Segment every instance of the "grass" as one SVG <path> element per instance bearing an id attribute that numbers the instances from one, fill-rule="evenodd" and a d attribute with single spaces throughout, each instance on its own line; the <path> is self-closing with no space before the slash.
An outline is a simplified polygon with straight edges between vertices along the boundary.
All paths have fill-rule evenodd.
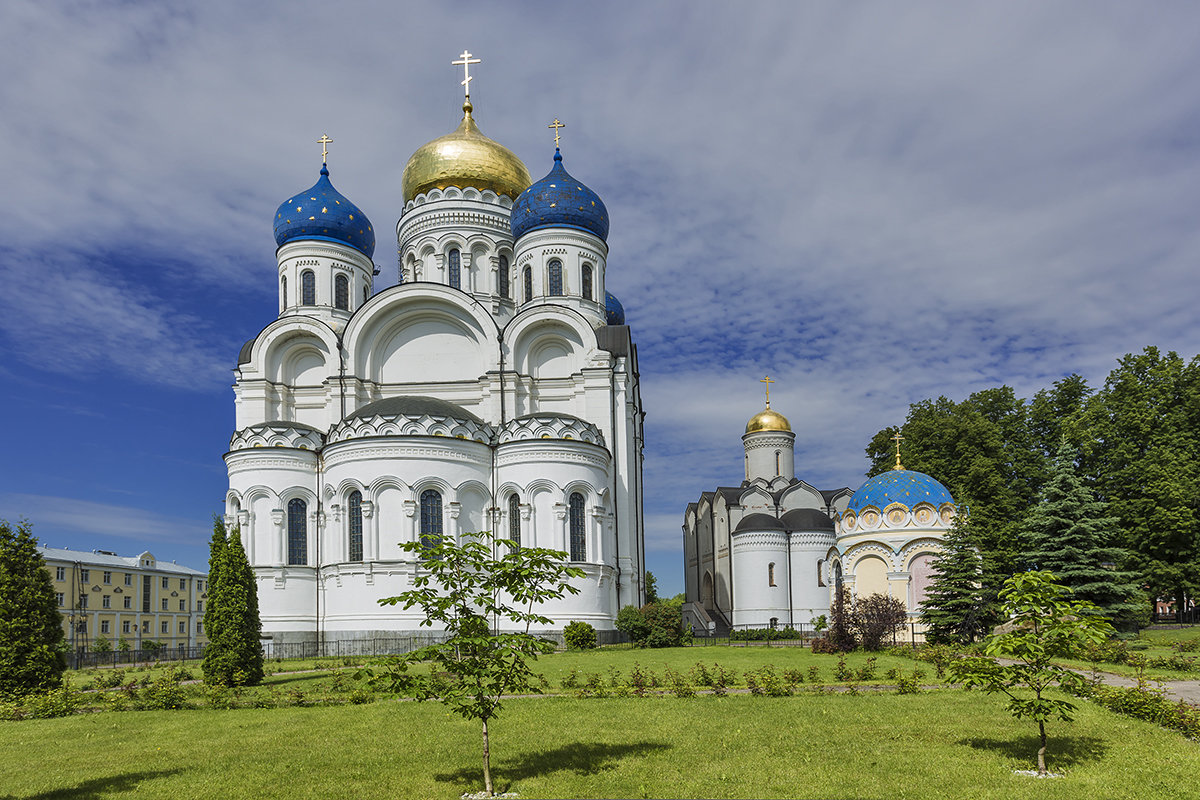
<path id="1" fill-rule="evenodd" d="M 1200 768 L 1200 746 L 1150 724 L 1120 717 L 1082 701 L 1076 723 L 1052 725 L 1049 764 L 1066 778 L 1039 782 L 1011 774 L 1031 765 L 1036 747 L 1035 726 L 1012 720 L 998 698 L 951 689 L 917 695 L 806 694 L 778 699 L 749 696 L 583 700 L 566 697 L 512 700 L 493 726 L 493 764 L 499 788 L 517 791 L 524 797 L 823 797 L 846 798 L 1178 798 L 1195 796 L 1194 776 Z M 420 797 L 449 799 L 479 788 L 479 728 L 433 703 L 381 702 L 363 706 L 89 714 L 67 718 L 0 724 L 0 798 L 108 797 L 135 792 L 147 797 L 232 798 Z"/>

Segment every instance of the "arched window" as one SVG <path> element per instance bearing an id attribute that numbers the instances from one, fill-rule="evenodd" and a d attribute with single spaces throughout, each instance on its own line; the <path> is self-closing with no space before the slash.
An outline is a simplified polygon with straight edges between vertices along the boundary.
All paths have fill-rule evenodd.
<path id="1" fill-rule="evenodd" d="M 584 299 L 592 300 L 593 296 L 592 282 L 593 280 L 593 272 L 591 264 L 584 264 L 582 269 L 581 288 L 581 294 Z"/>
<path id="2" fill-rule="evenodd" d="M 448 284 L 452 287 L 457 289 L 461 288 L 461 255 L 459 250 L 455 249 L 450 249 L 448 256 Z"/>
<path id="3" fill-rule="evenodd" d="M 348 551 L 348 561 L 363 561 L 363 544 L 362 497 L 361 492 L 356 490 L 349 495 L 348 502 L 348 520 L 349 524 Z"/>
<path id="4" fill-rule="evenodd" d="M 281 304 L 282 308 L 286 309 L 288 305 L 287 294 L 287 280 L 286 276 L 281 276 Z"/>
<path id="5" fill-rule="evenodd" d="M 370 294 L 370 287 L 364 284 L 362 294 L 362 301 L 364 305 L 369 298 Z"/>
<path id="6" fill-rule="evenodd" d="M 529 302 L 533 297 L 532 274 L 532 270 L 530 266 L 527 266 L 524 270 L 523 278 L 524 282 L 524 301 Z"/>
<path id="7" fill-rule="evenodd" d="M 548 294 L 551 296 L 563 296 L 563 283 L 562 266 L 561 262 L 556 259 L 550 262 L 548 267 L 549 279 L 549 289 Z"/>
<path id="8" fill-rule="evenodd" d="M 288 532 L 287 547 L 287 564 L 292 565 L 307 565 L 307 503 L 301 499 L 292 499 L 287 505 L 287 528 Z"/>
<path id="9" fill-rule="evenodd" d="M 499 255 L 498 290 L 501 297 L 505 298 L 509 298 L 509 261 L 507 255 Z"/>
<path id="10" fill-rule="evenodd" d="M 315 294 L 315 274 L 310 270 L 306 270 L 301 275 L 301 291 L 302 295 L 301 300 L 301 304 L 306 305 L 315 305 L 316 301 Z"/>
<path id="11" fill-rule="evenodd" d="M 775 577 L 775 562 L 768 563 L 768 585 L 772 587 L 776 586 Z"/>
<path id="12" fill-rule="evenodd" d="M 335 307 L 342 310 L 349 310 L 349 282 L 347 276 L 338 274 L 335 278 Z"/>
<path id="13" fill-rule="evenodd" d="M 514 493 L 509 496 L 508 502 L 509 532 L 508 538 L 513 541 L 519 550 L 521 542 L 521 531 L 520 506 L 518 494 Z"/>
<path id="14" fill-rule="evenodd" d="M 824 559 L 818 559 L 816 564 L 817 578 L 817 585 L 822 588 L 826 585 L 823 578 L 823 569 L 825 561 Z"/>
<path id="15" fill-rule="evenodd" d="M 781 461 L 781 451 L 777 450 L 775 453 L 775 471 L 777 476 L 781 475 L 781 469 L 780 471 Z"/>
<path id="16" fill-rule="evenodd" d="M 442 496 L 437 490 L 431 489 L 422 492 L 420 497 L 421 529 L 421 542 L 424 547 L 428 547 L 438 542 L 443 535 Z"/>
<path id="17" fill-rule="evenodd" d="M 570 495 L 569 502 L 569 519 L 570 561 L 581 562 L 586 560 L 586 548 L 584 514 L 584 498 L 581 493 L 575 492 Z"/>

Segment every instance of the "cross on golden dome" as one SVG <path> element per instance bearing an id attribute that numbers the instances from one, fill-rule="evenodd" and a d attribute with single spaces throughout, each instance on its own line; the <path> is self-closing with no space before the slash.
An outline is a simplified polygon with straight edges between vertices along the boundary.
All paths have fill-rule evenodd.
<path id="1" fill-rule="evenodd" d="M 322 158 L 323 164 L 327 163 L 327 145 L 334 141 L 326 134 L 322 134 L 321 138 L 319 138 L 316 142 L 322 145 Z"/>
<path id="2" fill-rule="evenodd" d="M 900 456 L 900 442 L 905 440 L 904 438 L 898 431 L 891 439 L 895 442 L 896 458 L 894 470 L 901 470 L 903 469 Z"/>
<path id="3" fill-rule="evenodd" d="M 770 406 L 770 400 L 769 396 L 770 390 L 770 385 L 775 382 L 773 379 L 769 379 L 769 375 L 758 381 L 765 384 L 766 398 L 766 407 L 769 408 Z"/>
<path id="4" fill-rule="evenodd" d="M 469 84 L 472 79 L 469 73 L 469 65 L 482 63 L 481 59 L 473 58 L 471 53 L 465 49 L 459 60 L 452 61 L 452 65 L 464 67 L 464 80 L 460 82 L 464 87 L 465 96 L 468 101 L 470 92 Z"/>
<path id="5" fill-rule="evenodd" d="M 566 127 L 564 123 L 561 123 L 556 117 L 554 121 L 547 127 L 555 130 L 554 141 L 555 139 L 556 150 L 559 146 L 560 138 L 559 129 Z"/>

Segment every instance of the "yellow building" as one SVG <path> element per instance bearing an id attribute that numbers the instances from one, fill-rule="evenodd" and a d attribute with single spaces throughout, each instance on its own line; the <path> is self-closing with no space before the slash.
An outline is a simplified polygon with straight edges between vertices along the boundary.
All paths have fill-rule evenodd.
<path id="1" fill-rule="evenodd" d="M 206 644 L 202 622 L 207 592 L 207 574 L 172 562 L 159 561 L 148 551 L 134 557 L 123 557 L 107 550 L 80 551 L 39 546 L 39 550 L 49 570 L 64 628 L 67 644 L 72 652 L 94 651 L 101 638 L 114 650 L 122 649 L 143 650 L 150 641 L 165 649 L 188 651 Z"/>

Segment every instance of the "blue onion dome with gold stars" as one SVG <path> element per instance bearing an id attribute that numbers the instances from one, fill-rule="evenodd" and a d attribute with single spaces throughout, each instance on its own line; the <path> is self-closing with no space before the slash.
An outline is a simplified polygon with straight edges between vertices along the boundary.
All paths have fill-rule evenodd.
<path id="1" fill-rule="evenodd" d="M 614 295 L 609 292 L 605 292 L 605 310 L 606 324 L 617 326 L 625 325 L 625 312 L 622 304 Z"/>
<path id="2" fill-rule="evenodd" d="M 882 510 L 896 502 L 910 509 L 920 503 L 927 502 L 936 507 L 954 502 L 948 490 L 939 482 L 930 476 L 920 472 L 901 468 L 888 471 L 872 477 L 857 490 L 848 502 L 847 511 L 859 512 L 864 508 L 870 506 Z"/>
<path id="3" fill-rule="evenodd" d="M 274 232 L 277 245 L 281 246 L 291 241 L 304 240 L 330 241 L 350 245 L 371 259 L 375 248 L 375 235 L 369 219 L 351 202 L 331 185 L 327 166 L 323 164 L 318 181 L 309 189 L 297 194 L 280 205 L 275 218 Z"/>
<path id="4" fill-rule="evenodd" d="M 556 148 L 553 167 L 545 177 L 529 186 L 515 201 L 511 215 L 511 228 L 515 240 L 531 231 L 546 228 L 572 228 L 587 231 L 605 241 L 609 230 L 609 220 L 606 207 L 597 194 L 574 178 L 565 169 L 560 149 Z"/>

